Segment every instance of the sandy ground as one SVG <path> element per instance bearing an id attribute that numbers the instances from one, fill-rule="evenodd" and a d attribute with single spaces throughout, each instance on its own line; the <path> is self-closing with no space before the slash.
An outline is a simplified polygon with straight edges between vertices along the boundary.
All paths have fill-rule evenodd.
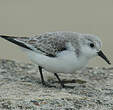
<path id="1" fill-rule="evenodd" d="M 85 70 L 76 72 L 76 75 L 75 73 L 71 74 L 59 74 L 60 78 L 70 87 L 62 88 L 61 87 L 54 75 L 45 71 L 44 72 L 45 79 L 48 86 L 46 87 L 41 84 L 40 77 L 37 66 L 32 64 L 28 64 L 18 63 L 14 61 L 8 60 L 0 60 L 0 110 L 113 110 L 113 69 L 112 67 L 108 68 L 86 68 Z M 53 86 L 54 87 L 49 87 L 49 86 Z"/>

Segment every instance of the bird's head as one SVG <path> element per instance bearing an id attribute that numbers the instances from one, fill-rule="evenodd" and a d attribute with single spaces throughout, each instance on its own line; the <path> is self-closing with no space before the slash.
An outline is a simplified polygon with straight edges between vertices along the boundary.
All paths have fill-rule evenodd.
<path id="1" fill-rule="evenodd" d="M 99 56 L 105 60 L 108 64 L 112 64 L 110 62 L 102 51 L 101 52 L 102 43 L 99 37 L 95 36 L 96 35 L 86 34 L 81 34 L 80 37 L 80 41 L 81 49 L 82 55 L 83 53 L 86 57 L 91 58 L 98 55 Z"/>

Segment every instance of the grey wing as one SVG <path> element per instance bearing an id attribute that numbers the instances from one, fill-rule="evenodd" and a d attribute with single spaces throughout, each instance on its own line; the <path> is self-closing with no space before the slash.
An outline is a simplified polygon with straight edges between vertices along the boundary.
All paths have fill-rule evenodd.
<path id="1" fill-rule="evenodd" d="M 40 37 L 34 37 L 26 43 L 31 44 L 32 42 L 32 46 L 36 49 L 35 51 L 39 52 L 40 50 L 41 53 L 51 57 L 55 57 L 58 53 L 67 49 L 66 46 L 66 40 L 63 38 L 59 36 L 56 37 L 52 36 L 44 36 L 46 37 L 42 36 L 38 36 Z M 35 39 L 34 43 L 33 40 L 33 39 Z"/>
<path id="2" fill-rule="evenodd" d="M 31 38 L 27 37 L 16 37 L 8 36 L 0 35 L 0 37 L 1 37 L 17 45 L 30 50 L 33 51 L 38 52 L 36 53 L 40 52 L 40 53 L 45 55 L 47 56 L 54 57 L 60 52 L 66 50 L 66 41 L 63 37 L 57 36 L 53 36 L 48 34 L 48 36 L 40 35 L 41 36 L 29 37 Z"/>

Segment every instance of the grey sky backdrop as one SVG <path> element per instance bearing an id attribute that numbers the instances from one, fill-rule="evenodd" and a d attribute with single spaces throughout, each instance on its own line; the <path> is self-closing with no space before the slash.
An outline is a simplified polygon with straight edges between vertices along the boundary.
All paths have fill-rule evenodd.
<path id="1" fill-rule="evenodd" d="M 103 50 L 111 61 L 113 64 L 113 0 L 0 0 L 0 34 L 18 36 L 22 37 L 25 36 L 29 37 L 33 35 L 38 34 L 45 32 L 52 31 L 73 31 L 83 33 L 88 33 L 97 35 L 101 38 L 103 42 L 103 46 L 102 48 Z M 2 39 L 0 39 L 0 59 L 6 58 L 8 59 L 12 59 L 21 62 L 30 62 L 27 58 L 25 54 L 16 46 Z M 91 65 L 96 66 L 109 66 L 104 61 L 97 57 L 93 59 L 90 63 Z"/>

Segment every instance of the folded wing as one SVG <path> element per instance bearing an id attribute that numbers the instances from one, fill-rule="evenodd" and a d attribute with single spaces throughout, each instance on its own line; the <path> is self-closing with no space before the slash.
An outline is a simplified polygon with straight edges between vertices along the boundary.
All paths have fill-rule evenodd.
<path id="1" fill-rule="evenodd" d="M 13 43 L 19 46 L 29 50 L 37 52 L 37 53 L 40 52 L 40 53 L 50 57 L 56 57 L 57 53 L 58 53 L 62 51 L 66 50 L 66 40 L 62 37 L 58 36 L 56 37 L 53 35 L 46 34 L 45 37 L 43 34 L 41 37 L 41 35 L 33 37 L 16 37 L 10 36 L 0 35 L 0 37 Z"/>

